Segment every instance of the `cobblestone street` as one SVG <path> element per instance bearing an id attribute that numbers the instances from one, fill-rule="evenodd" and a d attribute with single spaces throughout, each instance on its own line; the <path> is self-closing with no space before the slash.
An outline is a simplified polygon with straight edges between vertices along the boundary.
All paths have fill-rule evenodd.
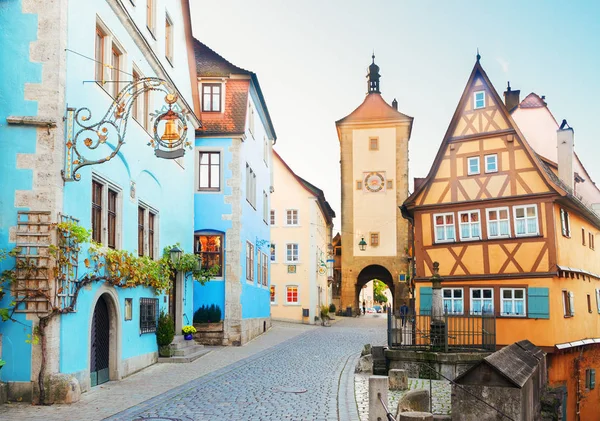
<path id="1" fill-rule="evenodd" d="M 329 328 L 276 323 L 270 331 L 243 347 L 217 349 L 191 364 L 157 364 L 120 382 L 112 382 L 84 394 L 81 401 L 71 406 L 61 405 L 42 407 L 12 403 L 0 409 L 0 419 L 5 420 L 123 420 L 157 417 L 186 420 L 331 420 L 358 421 L 354 397 L 354 366 L 364 343 L 384 344 L 386 336 L 384 315 L 369 315 L 360 318 L 340 318 Z"/>

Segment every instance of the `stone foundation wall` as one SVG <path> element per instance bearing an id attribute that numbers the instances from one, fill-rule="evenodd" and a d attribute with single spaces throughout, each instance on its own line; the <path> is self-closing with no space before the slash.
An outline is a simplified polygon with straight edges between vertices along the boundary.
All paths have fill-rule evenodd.
<path id="1" fill-rule="evenodd" d="M 271 317 L 267 318 L 260 318 L 246 319 L 242 320 L 241 341 L 241 345 L 246 343 L 265 332 L 271 328 Z"/>

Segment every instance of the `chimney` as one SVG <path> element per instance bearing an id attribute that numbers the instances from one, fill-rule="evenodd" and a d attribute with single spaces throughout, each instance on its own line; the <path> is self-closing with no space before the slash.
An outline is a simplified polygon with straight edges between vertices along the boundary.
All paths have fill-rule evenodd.
<path id="1" fill-rule="evenodd" d="M 516 108 L 517 107 L 520 101 L 520 90 L 511 90 L 510 83 L 509 81 L 508 83 L 507 89 L 504 93 L 505 103 L 506 107 L 510 113 L 514 108 Z"/>
<path id="2" fill-rule="evenodd" d="M 392 107 L 396 110 L 398 110 L 398 103 L 396 99 L 394 97 L 394 100 L 392 102 Z"/>
<path id="3" fill-rule="evenodd" d="M 568 124 L 566 120 L 563 120 L 561 125 L 557 133 L 558 163 L 558 175 L 562 182 L 563 182 L 571 189 L 571 193 L 573 193 L 574 187 L 573 157 L 574 151 L 574 130 Z"/>

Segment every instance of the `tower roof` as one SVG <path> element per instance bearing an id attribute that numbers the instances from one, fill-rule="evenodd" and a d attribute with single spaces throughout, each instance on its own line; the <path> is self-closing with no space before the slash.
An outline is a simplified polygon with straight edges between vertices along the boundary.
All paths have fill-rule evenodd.
<path id="1" fill-rule="evenodd" d="M 398 111 L 388 104 L 385 101 L 379 93 L 373 93 L 366 96 L 362 104 L 351 113 L 345 117 L 337 121 L 336 120 L 336 125 L 353 122 L 367 122 L 380 121 L 384 122 L 395 121 L 408 121 L 412 122 L 413 118 Z"/>

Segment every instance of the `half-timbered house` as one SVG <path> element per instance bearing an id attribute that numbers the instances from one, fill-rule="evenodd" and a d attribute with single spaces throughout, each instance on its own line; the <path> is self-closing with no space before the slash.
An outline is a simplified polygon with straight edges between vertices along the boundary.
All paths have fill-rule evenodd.
<path id="1" fill-rule="evenodd" d="M 589 419 L 599 408 L 600 396 L 595 388 L 595 367 L 600 361 L 600 262 L 593 242 L 600 229 L 600 217 L 576 190 L 582 174 L 574 170 L 580 163 L 573 150 L 573 129 L 566 124 L 552 126 L 538 121 L 545 131 L 545 149 L 552 150 L 546 143 L 551 139 L 558 151 L 554 162 L 547 154 L 539 155 L 532 147 L 510 113 L 524 113 L 509 88 L 505 96 L 514 103 L 508 109 L 489 80 L 478 59 L 474 67 L 429 173 L 425 179 L 416 179 L 415 188 L 403 206 L 403 213 L 414 222 L 414 290 L 416 311 L 427 314 L 431 308 L 431 277 L 434 262 L 439 262 L 444 308 L 447 313 L 472 314 L 492 313 L 496 315 L 496 342 L 500 347 L 526 338 L 549 353 L 549 380 L 552 385 L 564 387 L 567 397 L 565 419 Z M 532 136 L 542 130 L 521 114 L 520 119 Z"/>

